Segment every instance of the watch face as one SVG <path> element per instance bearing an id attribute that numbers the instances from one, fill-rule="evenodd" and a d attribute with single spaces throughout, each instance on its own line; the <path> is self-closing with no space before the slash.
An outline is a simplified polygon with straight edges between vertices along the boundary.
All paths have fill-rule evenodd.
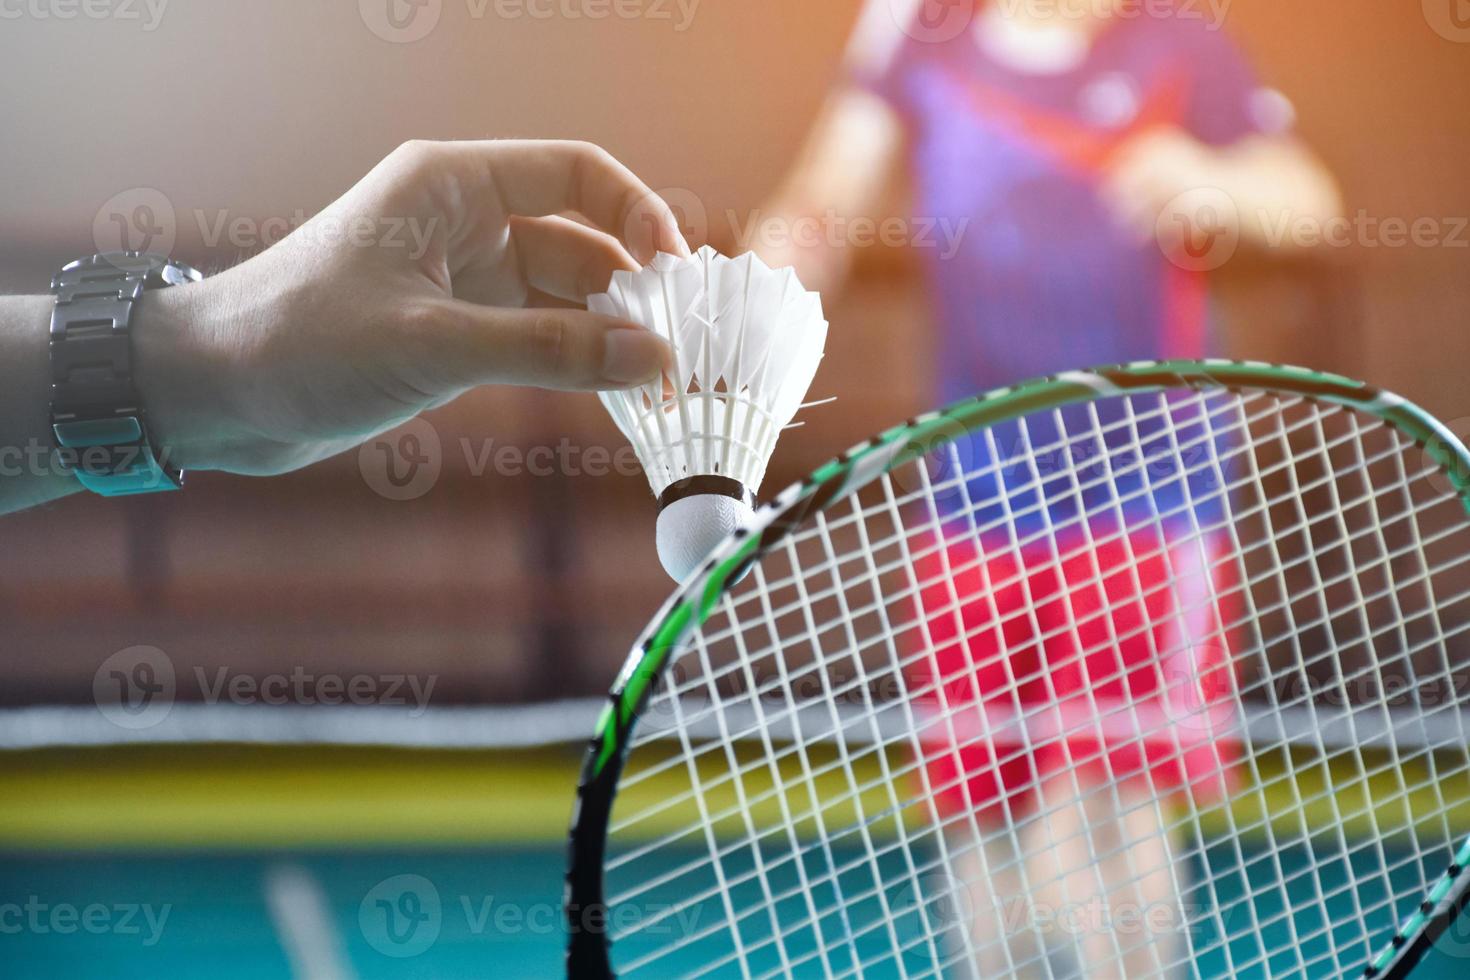
<path id="1" fill-rule="evenodd" d="M 114 251 L 95 255 L 89 260 L 82 260 L 74 265 L 88 264 L 92 266 L 110 266 L 126 274 L 154 276 L 160 274 L 169 263 L 166 257 L 132 251 Z"/>
<path id="2" fill-rule="evenodd" d="M 200 281 L 203 277 L 201 273 L 191 267 L 178 263 L 169 262 L 161 271 L 161 277 L 165 283 L 172 286 L 183 285 Z"/>
<path id="3" fill-rule="evenodd" d="M 100 254 L 71 264 L 63 269 L 63 273 L 81 267 L 107 265 L 129 275 L 141 275 L 147 277 L 147 288 L 158 288 L 162 286 L 176 286 L 200 281 L 203 275 L 189 266 L 173 261 L 166 256 L 132 251 L 115 251 Z"/>

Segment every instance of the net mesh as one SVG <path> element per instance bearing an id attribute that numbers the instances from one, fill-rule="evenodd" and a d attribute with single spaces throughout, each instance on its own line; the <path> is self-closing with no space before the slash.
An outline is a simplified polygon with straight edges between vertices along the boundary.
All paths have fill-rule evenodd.
<path id="1" fill-rule="evenodd" d="M 1470 538 L 1464 509 L 1446 477 L 1403 435 L 1368 415 L 1300 399 L 1218 390 L 1115 398 L 942 443 L 930 456 L 883 475 L 810 519 L 763 558 L 679 649 L 640 721 L 610 825 L 607 884 L 613 962 L 621 975 L 988 977 L 1338 976 L 1355 974 L 1421 900 L 1470 827 L 1470 757 L 1465 708 Z"/>

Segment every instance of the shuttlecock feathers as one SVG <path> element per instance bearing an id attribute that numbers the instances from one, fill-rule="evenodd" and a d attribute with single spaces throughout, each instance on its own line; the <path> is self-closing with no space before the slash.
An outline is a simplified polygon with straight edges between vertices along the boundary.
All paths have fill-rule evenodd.
<path id="1" fill-rule="evenodd" d="M 589 297 L 589 310 L 635 322 L 665 339 L 673 350 L 673 366 L 665 376 L 639 388 L 600 394 L 604 405 L 634 448 L 661 506 L 658 550 L 673 578 L 681 581 L 731 528 L 731 505 L 711 500 L 670 510 L 679 501 L 724 497 L 748 510 L 779 436 L 801 406 L 822 357 L 827 331 L 819 296 L 804 289 L 791 269 L 772 270 L 752 253 L 728 259 L 706 246 L 687 259 L 660 253 L 648 268 L 614 273 L 608 292 Z"/>

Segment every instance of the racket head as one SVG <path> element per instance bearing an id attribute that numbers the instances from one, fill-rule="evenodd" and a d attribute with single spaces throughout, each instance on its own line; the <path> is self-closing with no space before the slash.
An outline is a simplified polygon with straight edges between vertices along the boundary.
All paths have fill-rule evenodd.
<path id="1" fill-rule="evenodd" d="M 778 553 L 792 536 L 876 481 L 963 439 L 1005 423 L 1079 404 L 1169 392 L 1245 392 L 1344 408 L 1374 419 L 1419 449 L 1465 512 L 1470 512 L 1470 451 L 1437 419 L 1400 397 L 1349 378 L 1283 365 L 1212 360 L 1134 363 L 1065 373 L 982 394 L 890 429 L 830 461 L 759 508 L 752 523 L 731 535 L 709 558 L 699 573 L 673 593 L 632 649 L 612 689 L 585 756 L 571 827 L 566 903 L 569 928 L 568 975 L 576 977 L 614 976 L 608 936 L 610 909 L 605 891 L 604 863 L 608 855 L 608 832 L 627 756 L 639 724 L 672 663 L 686 654 L 701 628 L 742 580 L 768 556 Z M 1435 915 L 1423 914 L 1405 924 L 1399 937 L 1367 966 L 1379 976 L 1391 975 L 1434 927 Z M 1442 885 L 1441 905 L 1448 907 L 1459 894 L 1459 887 Z"/>

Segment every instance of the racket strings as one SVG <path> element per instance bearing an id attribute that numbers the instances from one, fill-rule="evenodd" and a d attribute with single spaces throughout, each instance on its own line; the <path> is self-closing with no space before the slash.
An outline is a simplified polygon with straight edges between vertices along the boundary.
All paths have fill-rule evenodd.
<path id="1" fill-rule="evenodd" d="M 1107 883 L 1104 882 L 1101 872 L 1101 867 L 1103 867 L 1100 857 L 1092 846 L 1091 836 L 1085 836 L 1085 840 L 1089 852 L 1088 856 L 1091 861 L 1092 870 L 1097 876 L 1097 885 L 1099 890 L 1107 890 Z M 1030 626 L 1032 626 L 1032 633 L 1039 632 L 1040 627 L 1035 613 L 1036 607 L 1036 596 L 1030 593 L 1029 580 L 1026 583 L 1028 594 L 1026 597 L 1026 605 L 1030 618 Z M 1147 638 L 1151 653 L 1154 658 L 1155 668 L 1157 666 L 1160 653 L 1154 643 L 1154 630 L 1148 630 Z M 1110 634 L 1107 639 L 1107 644 L 1116 647 L 1119 640 L 1113 627 L 1113 620 L 1109 619 L 1104 621 Z M 1067 614 L 1066 621 L 1074 626 L 1076 623 L 1076 611 L 1072 603 L 1072 597 L 1067 594 Z M 1191 517 L 1191 521 L 1195 535 L 1195 541 L 1201 541 L 1201 530 L 1197 522 L 1194 522 L 1195 511 L 1190 508 L 1186 512 Z M 1132 585 L 1136 592 L 1141 586 L 1141 581 L 1139 583 L 1136 563 L 1129 569 L 1129 573 L 1133 580 Z M 1122 968 L 1125 963 L 1125 959 L 1126 951 L 1118 943 L 1114 942 L 1114 946 L 1119 956 L 1119 968 Z M 1131 435 L 1133 440 L 1132 445 L 1133 450 L 1137 451 L 1141 450 L 1138 439 L 1138 429 L 1133 428 Z M 1088 695 L 1089 706 L 1095 711 L 1100 707 L 1091 692 L 1089 690 Z M 1073 770 L 1073 787 L 1076 791 L 1076 795 L 1082 796 L 1083 793 L 1076 778 L 1076 770 Z M 994 443 L 994 433 L 988 432 L 982 433 L 991 446 L 992 454 L 995 450 Z M 1179 584 L 1175 578 L 1175 570 L 1170 569 L 1169 576 L 1169 585 L 1176 589 Z M 1191 483 L 1185 481 L 1185 492 L 1186 504 L 1191 504 L 1195 501 L 1188 500 L 1191 494 Z M 1176 738 L 1174 742 L 1176 751 L 1181 758 L 1185 750 Z M 938 525 L 939 519 L 938 508 L 932 508 L 932 518 L 934 525 Z M 1048 699 L 1056 699 L 1059 693 L 1051 690 L 1051 685 L 1048 681 Z M 1116 783 L 1109 789 L 1113 789 L 1114 797 L 1117 807 L 1122 807 L 1122 801 L 1116 798 Z M 1129 870 L 1133 877 L 1133 880 L 1138 880 L 1138 875 L 1132 867 L 1132 862 L 1129 861 Z M 1097 547 L 1091 537 L 1091 533 L 1086 533 L 1089 547 L 1093 548 Z M 1120 507 L 1114 504 L 1113 512 L 1116 517 L 1122 518 L 1122 513 L 1120 513 Z M 1126 407 L 1127 415 L 1132 419 L 1134 413 L 1132 407 L 1128 403 Z M 1172 883 L 1176 893 L 1180 893 L 1180 885 L 1177 879 Z M 1093 420 L 1097 420 L 1097 414 L 1095 414 L 1095 407 L 1089 407 L 1089 414 L 1090 412 Z M 1054 848 L 1062 843 L 1054 839 L 1050 839 L 1050 845 Z M 1169 847 L 1167 843 L 1170 837 L 1164 836 L 1163 839 L 1166 843 L 1166 855 L 1169 854 Z M 1007 519 L 1014 519 L 1014 515 L 1007 506 Z M 1059 567 L 1061 562 L 1060 554 L 1056 554 L 1055 559 Z M 1149 491 L 1152 491 L 1152 486 L 1147 486 L 1147 471 L 1145 474 L 1145 485 Z M 1157 951 L 1155 952 L 1154 961 L 1156 965 L 1162 965 L 1158 961 Z M 1038 780 L 1042 778 L 1038 773 L 1033 773 L 1033 779 Z M 1026 420 L 1022 420 L 1021 427 L 1025 430 Z M 1254 472 L 1255 478 L 1260 479 L 1260 472 Z M 1081 646 L 1080 636 L 1076 636 L 1076 642 Z M 1098 577 L 1104 576 L 1100 569 L 1098 569 Z M 1025 890 L 1033 890 L 1033 886 L 1028 885 Z M 987 874 L 991 874 L 991 870 L 986 869 L 983 873 Z M 1295 942 L 1299 942 L 1299 937 L 1294 936 Z M 1200 642 L 1200 638 L 1193 638 L 1196 642 Z M 1014 679 L 1010 679 L 1014 690 Z M 1136 971 L 1136 964 L 1133 966 L 1132 971 Z M 1175 449 L 1177 452 L 1177 441 L 1175 441 Z M 973 504 L 972 509 L 966 513 L 973 513 Z M 1163 819 L 1157 822 L 1163 824 Z M 1261 923 L 1255 923 L 1259 928 Z M 967 504 L 971 504 L 969 500 L 966 500 Z M 1058 417 L 1058 423 L 1060 423 L 1060 417 Z M 953 583 L 953 577 L 951 577 L 951 583 Z M 1166 863 L 1170 859 L 1166 857 Z M 1219 921 L 1219 915 L 1215 916 Z M 1235 546 L 1238 547 L 1238 541 Z M 953 585 L 950 590 L 953 591 Z M 1254 911 L 1251 916 L 1254 917 Z"/>
<path id="2" fill-rule="evenodd" d="M 1418 574 L 1420 579 L 1453 568 L 1469 559 L 1462 554 Z M 1386 563 L 1400 557 L 1406 556 L 1415 550 L 1415 545 L 1407 545 L 1395 551 L 1389 552 L 1374 561 Z M 1430 544 L 1459 534 L 1458 529 L 1450 528 L 1423 540 L 1425 544 Z M 955 572 L 974 571 L 984 560 L 976 557 L 964 564 L 955 566 Z M 1369 600 L 1392 596 L 1394 587 L 1386 584 L 1377 592 L 1364 596 Z M 716 679 L 721 679 L 740 670 L 739 665 L 716 669 L 711 676 Z M 1265 580 L 1265 576 L 1245 580 L 1241 587 L 1229 591 L 1234 592 L 1244 592 L 1250 587 L 1259 585 Z M 1324 584 L 1329 586 L 1345 582 L 1352 573 L 1346 571 L 1339 573 L 1331 579 L 1324 580 Z M 699 687 L 703 680 L 696 680 L 676 688 L 682 694 Z M 756 658 L 762 658 L 770 655 L 778 647 L 766 647 L 749 656 Z M 994 580 L 994 585 L 1003 586 L 1019 582 L 1019 575 L 1011 578 Z M 1168 587 L 1167 583 L 1162 583 L 1143 592 L 1145 596 L 1164 591 Z M 1402 623 L 1395 623 L 1387 627 L 1375 630 L 1374 635 L 1387 629 L 1402 632 Z M 920 589 L 934 585 L 942 577 L 937 575 L 920 584 Z M 865 614 L 878 608 L 874 603 L 855 611 L 861 614 Z M 1234 559 L 1223 559 L 1211 565 L 1212 569 L 1222 567 L 1230 563 Z M 1141 557 L 1158 557 L 1165 552 L 1161 549 L 1156 551 L 1143 553 Z M 1120 600 L 1109 607 L 1107 611 L 1115 611 L 1123 605 L 1126 600 Z M 825 632 L 833 626 L 825 622 L 818 627 L 817 633 Z M 1467 596 L 1463 593 L 1446 601 L 1452 603 L 1464 600 Z M 1264 611 L 1273 611 L 1282 607 L 1285 603 L 1279 600 L 1275 607 L 1264 607 Z M 1303 557 L 1286 563 L 1287 567 L 1309 560 Z M 886 567 L 885 571 L 891 571 L 900 566 L 895 562 Z M 833 590 L 815 597 L 826 598 L 836 593 Z M 789 612 L 797 607 L 794 603 L 780 612 Z M 658 735 L 641 735 L 640 740 L 647 740 Z M 808 638 L 798 634 L 792 640 L 801 641 Z M 1243 624 L 1243 619 L 1227 624 L 1233 626 Z M 1400 585 L 1411 580 L 1400 575 Z M 966 632 L 966 638 L 973 638 L 975 630 Z M 916 628 L 915 624 L 908 624 L 903 628 Z M 1288 639 L 1290 635 L 1283 635 L 1280 639 Z M 1117 535 L 1107 540 L 1118 540 Z M 1306 625 L 1319 625 L 1309 621 Z M 958 537 L 948 543 L 954 544 Z M 652 729 L 657 734 L 658 728 Z M 1049 638 L 1045 634 L 1042 639 Z M 1427 611 L 1420 614 L 1427 615 Z M 930 553 L 936 550 L 931 548 Z"/>
<path id="3" fill-rule="evenodd" d="M 732 740 L 751 737 L 763 732 L 769 737 L 770 723 L 784 720 L 778 715 L 773 716 L 758 698 L 752 702 L 758 706 L 757 721 L 747 720 L 739 731 L 731 732 L 726 726 L 720 736 Z M 751 803 L 762 803 L 772 799 L 785 800 L 784 791 L 791 787 L 784 781 L 777 786 L 762 793 L 744 800 L 711 817 L 718 821 L 741 812 Z M 1382 736 L 1364 735 L 1361 719 L 1354 719 L 1339 715 L 1325 718 L 1319 715 L 1312 719 L 1320 731 L 1336 729 L 1350 722 L 1354 722 L 1355 735 L 1366 740 L 1382 740 Z M 824 738 L 841 730 L 850 742 L 868 742 L 871 746 L 866 752 L 881 752 L 881 742 L 852 731 L 852 723 L 843 721 L 840 726 L 821 733 Z M 732 767 L 726 775 L 706 782 L 703 788 L 707 789 L 748 774 L 763 763 L 757 762 Z M 635 849 L 610 863 L 609 867 L 618 867 L 625 863 L 637 860 L 656 845 L 650 845 L 646 848 Z M 773 748 L 767 752 L 767 758 L 776 763 L 798 751 L 795 747 L 780 751 Z M 715 709 L 706 706 L 692 713 L 687 706 L 679 709 L 687 727 L 688 719 L 700 714 L 707 715 Z M 974 744 L 997 732 L 972 735 L 957 742 L 962 747 Z M 892 768 L 893 775 L 908 775 L 922 764 L 917 761 L 908 765 Z M 1022 742 L 1012 755 L 1000 757 L 1002 764 L 1025 754 L 1026 748 Z M 836 768 L 839 763 L 833 762 L 824 767 L 820 766 L 811 770 L 811 774 L 819 776 Z M 1061 731 L 1062 736 L 1082 733 L 1085 729 L 1080 726 Z M 672 805 L 687 801 L 689 793 L 666 800 Z M 875 780 L 858 788 L 864 792 L 885 780 Z M 1143 735 L 1155 734 L 1163 728 L 1143 728 Z M 614 825 L 614 832 L 628 826 L 628 819 Z M 1039 711 L 1023 716 L 1022 721 L 1033 720 Z M 1381 770 L 1368 770 L 1369 776 L 1388 770 L 1386 766 Z M 840 794 L 836 799 L 845 800 L 856 794 Z M 1462 726 L 1456 733 L 1441 738 L 1463 735 L 1464 730 Z M 638 778 L 647 778 L 651 769 L 639 773 Z M 1324 750 L 1324 757 L 1330 760 L 1334 755 Z M 1292 707 L 1290 702 L 1280 704 L 1284 708 Z M 941 788 L 949 788 L 955 784 L 956 780 Z M 1341 751 L 1346 752 L 1351 747 L 1346 744 Z M 870 720 L 877 721 L 879 717 L 876 713 Z M 923 754 L 916 754 L 915 759 L 923 759 Z M 1385 744 L 1396 744 L 1391 739 Z"/>
<path id="4" fill-rule="evenodd" d="M 976 478 L 992 478 L 1026 463 L 1024 456 L 997 459 L 980 467 L 966 468 L 955 457 L 956 448 L 951 443 L 943 452 L 952 475 L 942 481 L 924 484 L 898 497 L 899 508 L 926 502 L 933 497 L 954 495 Z M 1228 427 L 1201 428 L 1190 437 L 1176 442 L 1178 454 L 1201 457 L 1195 462 L 1176 469 L 1184 477 L 1220 472 L 1214 456 L 1200 454 L 1216 437 L 1230 437 L 1248 432 L 1250 426 L 1279 413 L 1279 407 L 1269 403 L 1252 414 L 1245 413 L 1242 406 L 1237 407 L 1237 418 Z M 1165 408 L 1155 408 L 1111 425 L 1095 424 L 1096 432 L 1063 437 L 1039 447 L 1035 452 L 1065 459 L 1088 454 L 1097 455 L 1096 442 L 1105 433 L 1114 433 L 1126 427 L 1134 428 L 1165 416 Z M 1091 491 L 1107 487 L 1119 477 L 1135 477 L 1147 464 L 1148 454 L 1135 448 L 1142 440 L 1135 434 L 1129 452 L 1129 461 L 1121 465 L 1113 462 L 1111 456 L 1103 455 L 1096 473 L 1078 483 L 1080 490 Z M 833 522 L 832 530 L 842 529 L 846 524 L 870 522 L 885 515 L 890 505 L 884 500 L 850 517 Z M 1036 516 L 1047 502 L 1034 500 L 1029 504 L 1011 509 L 1011 518 Z M 1117 494 L 1117 502 L 1125 505 L 1146 499 L 1148 488 L 1143 487 Z M 1034 476 L 1026 484 L 1013 484 L 1012 498 L 1030 495 L 1043 488 Z M 1227 459 L 1250 450 L 1249 445 L 1217 447 L 1218 456 Z M 1007 521 L 1003 516 L 977 526 L 976 531 L 989 532 L 1002 528 Z M 815 527 L 796 531 L 791 538 L 799 544 L 821 533 Z M 1377 455 L 1377 460 L 1388 460 L 1399 451 L 1396 444 Z M 1286 429 L 1288 433 L 1308 426 L 1311 422 L 1301 419 L 1293 421 Z M 1022 538 L 1023 543 L 1042 540 L 1046 529 Z M 1279 471 L 1291 464 L 1284 459 L 1267 468 L 1264 472 Z M 1158 512 L 1162 518 L 1182 514 L 1182 507 Z M 891 524 L 895 533 L 903 533 L 905 523 L 901 519 Z M 1353 437 L 1345 435 L 1335 438 L 1333 445 L 1343 444 Z M 1168 457 L 1169 447 L 1162 447 L 1155 457 Z M 1229 492 L 1229 482 L 1221 479 L 1222 495 Z M 1386 429 L 1381 422 L 1374 420 L 1375 428 Z M 776 580 L 775 586 L 786 584 Z"/>
<path id="5" fill-rule="evenodd" d="M 677 695 L 685 698 L 710 680 L 722 682 L 737 672 L 751 673 L 752 662 L 769 658 L 779 647 L 773 646 L 753 652 L 743 648 L 737 663 L 702 674 L 695 679 L 681 684 L 675 681 Z M 1399 586 L 1449 570 L 1470 560 L 1470 555 L 1461 554 L 1452 559 L 1411 577 L 1399 576 Z M 1415 616 L 1429 615 L 1429 609 L 1415 614 L 1405 614 L 1393 623 L 1372 629 L 1365 638 L 1371 641 L 1388 632 L 1403 634 L 1403 624 Z M 666 734 L 655 713 L 643 727 L 635 744 L 660 738 Z M 1259 620 L 1261 612 L 1277 611 L 1284 607 L 1284 600 L 1271 607 L 1258 607 L 1254 616 L 1244 615 L 1223 624 L 1225 631 Z M 1221 595 L 1250 594 L 1250 590 L 1265 583 L 1270 575 L 1245 580 L 1238 588 L 1221 591 Z M 798 633 L 789 637 L 786 644 L 807 642 L 812 636 L 820 635 L 836 627 L 833 623 L 823 623 L 810 633 Z M 763 696 L 772 692 L 782 679 L 778 677 L 749 685 L 756 695 Z M 858 652 L 898 637 L 897 630 L 893 636 L 883 635 L 857 645 Z M 936 682 L 926 686 L 907 685 L 909 695 L 931 694 L 940 684 Z M 1369 601 L 1395 595 L 1394 585 L 1385 585 L 1376 592 L 1364 596 Z M 1288 625 L 1278 636 L 1264 638 L 1264 644 L 1289 641 L 1295 631 Z M 814 662 L 801 671 L 790 673 L 790 679 L 799 680 L 824 667 Z M 1435 641 L 1426 640 L 1407 648 L 1402 656 L 1408 656 L 1431 647 Z M 712 706 L 688 716 L 686 721 L 699 722 L 715 711 Z M 1345 582 L 1353 573 L 1345 570 L 1323 583 L 1329 586 Z M 1414 546 L 1408 545 L 1378 560 L 1385 561 L 1409 554 Z M 1144 597 L 1165 591 L 1170 587 L 1168 582 L 1140 591 Z M 962 638 L 969 640 L 992 627 L 987 625 L 966 630 Z M 1319 626 L 1326 622 L 1325 616 L 1297 623 L 1298 628 Z M 1450 528 L 1429 539 L 1425 539 L 1427 543 L 1459 534 L 1458 529 Z M 1132 600 L 1123 599 L 1104 607 L 1104 612 L 1117 612 Z M 955 567 L 956 572 L 972 570 L 980 565 L 982 559 L 976 558 L 965 565 Z M 1118 635 L 1118 639 L 1128 639 L 1143 634 L 1144 626 Z M 631 781 L 656 775 L 657 769 L 648 769 L 629 777 Z M 1060 627 L 1040 635 L 1043 641 L 1062 634 L 1066 627 Z M 1463 593 L 1444 601 L 1451 604 L 1470 598 L 1470 593 Z M 899 664 L 906 667 L 922 657 L 922 653 L 916 653 Z M 995 581 L 997 587 L 1018 582 L 1019 576 Z M 881 606 L 872 604 L 855 611 L 860 614 L 877 611 Z M 938 575 L 921 584 L 920 590 L 939 582 L 943 576 Z M 850 682 L 837 691 L 846 694 L 857 685 Z M 1230 558 L 1211 565 L 1212 570 L 1229 564 Z M 737 733 L 736 737 L 753 735 L 752 727 Z M 1161 548 L 1143 557 L 1159 557 L 1165 553 Z M 1407 688 L 1404 693 L 1417 695 L 1420 688 Z M 905 596 L 914 590 L 902 590 L 896 594 Z M 917 624 L 910 623 L 903 629 L 917 629 Z M 1330 651 L 1318 654 L 1318 658 L 1331 656 Z M 939 608 L 940 612 L 952 611 L 952 606 Z M 1303 664 L 1310 667 L 1312 660 L 1304 657 Z M 1272 693 L 1274 689 L 1262 687 L 1263 693 Z M 1345 678 L 1352 681 L 1361 674 Z M 1104 676 L 1101 680 L 1116 679 Z"/>
<path id="6" fill-rule="evenodd" d="M 741 738 L 742 735 L 750 735 L 751 731 L 752 730 L 748 729 L 744 731 L 746 732 L 735 733 L 735 738 Z M 775 795 L 775 790 L 772 790 L 772 792 L 766 794 L 766 796 Z M 639 857 L 636 851 L 632 857 Z M 775 756 L 779 759 L 779 754 Z M 1062 735 L 1066 735 L 1065 731 Z M 718 814 L 716 818 L 720 816 Z M 759 802 L 759 799 L 756 800 Z M 679 801 L 674 801 L 677 802 Z"/>
<path id="7" fill-rule="evenodd" d="M 1151 976 L 1212 956 L 1235 971 L 1289 972 L 1366 961 L 1367 947 L 1428 884 L 1424 859 L 1464 826 L 1467 763 L 1450 644 L 1466 627 L 1465 537 L 1449 514 L 1459 502 L 1390 427 L 1312 402 L 1215 393 L 1125 399 L 1121 418 L 1053 414 L 1058 438 L 1008 457 L 986 432 L 985 465 L 968 467 L 953 443 L 933 467 L 917 464 L 888 475 L 786 538 L 688 641 L 646 711 L 612 825 L 609 904 L 652 908 L 612 935 L 621 970 L 663 971 L 693 948 L 711 973 L 933 976 L 990 962 L 1010 971 L 1066 972 L 1054 943 L 1018 941 L 1031 922 L 975 930 L 974 918 L 1003 918 L 1044 892 L 1072 904 L 1140 891 L 1134 886 L 1163 874 L 1179 942 L 1112 932 L 1101 955 L 1118 969 L 1144 951 Z M 1178 732 L 1189 722 L 1242 745 L 1240 798 L 1185 804 L 1162 790 L 1135 800 L 1124 784 L 1188 757 L 1194 742 Z M 1147 698 L 1129 695 L 1127 681 L 1208 643 L 1218 646 L 1233 677 L 1228 711 L 1195 699 L 1168 713 L 1169 678 L 1154 677 Z M 991 747 L 985 769 L 1024 768 L 1006 822 L 942 804 L 977 778 L 966 752 Z M 947 703 L 943 693 L 983 661 L 920 670 L 938 652 L 984 642 L 1006 673 L 980 703 Z M 1146 650 L 1147 671 L 1124 663 L 1088 675 L 1090 690 L 1059 691 L 1051 678 L 1127 644 Z M 1092 806 L 1144 827 L 1102 842 L 1070 816 Z M 1020 879 L 1014 895 L 987 894 L 960 871 L 974 867 L 985 880 Z M 1050 655 L 1018 672 L 1009 632 Z M 1121 737 L 1155 750 L 1129 764 L 1109 761 Z M 1183 499 L 1166 515 L 1139 511 L 1168 487 Z M 1070 769 L 1052 773 L 1035 759 L 1068 751 Z M 665 929 L 689 909 L 706 915 L 698 928 Z M 1131 495 L 1093 492 L 1119 485 L 1121 473 L 1139 481 Z M 987 727 L 974 721 L 1004 702 L 1010 713 Z M 1017 609 L 1001 609 L 996 594 L 1021 593 Z M 1200 680 L 1186 658 L 1180 688 Z M 1103 950 L 1091 933 L 1073 946 Z M 1086 770 L 1114 768 L 1101 782 Z"/>
<path id="8" fill-rule="evenodd" d="M 1237 518 L 1258 518 L 1268 508 L 1278 506 L 1289 498 L 1284 492 L 1237 513 Z M 1142 526 L 1136 522 L 1098 538 L 1099 543 L 1110 543 L 1122 540 L 1129 531 L 1136 531 Z M 941 548 L 954 544 L 955 540 L 944 540 L 913 551 L 911 557 L 926 558 Z M 900 529 L 874 547 L 875 552 L 895 547 L 900 539 L 907 536 L 907 532 Z M 1450 491 L 1446 491 L 1431 503 L 1443 503 L 1458 513 L 1458 498 Z M 1043 530 L 1020 539 L 1019 543 L 1024 547 L 1046 540 L 1047 532 Z M 780 592 L 791 587 L 791 575 L 772 581 L 770 587 L 773 591 Z M 1141 489 L 1133 494 L 1121 496 L 1119 502 L 1125 504 L 1143 497 L 1147 490 Z M 894 571 L 905 558 L 900 554 L 885 564 L 884 572 Z M 1376 459 L 1383 460 L 1398 454 L 1401 450 L 1395 446 L 1376 454 Z M 1004 517 L 976 530 L 980 532 L 993 531 L 1004 523 Z M 777 610 L 778 617 L 796 609 L 797 599 L 792 598 L 785 608 Z M 1185 508 L 1181 506 L 1170 511 L 1162 512 L 1159 516 L 1169 518 L 1182 514 Z M 970 564 L 957 567 L 956 571 L 966 571 L 984 561 L 977 555 Z M 1311 555 L 1302 555 L 1289 562 L 1287 568 L 1311 560 Z M 1289 526 L 1278 529 L 1280 534 L 1298 533 L 1306 528 Z M 1425 477 L 1437 471 L 1432 467 L 1426 467 L 1415 477 Z M 710 642 L 718 642 L 729 637 L 719 633 L 709 635 Z M 1390 520 L 1410 520 L 1412 513 L 1402 513 Z M 923 499 L 922 491 L 910 495 L 907 502 Z M 1229 523 L 1223 520 L 1210 529 L 1223 530 Z M 1309 489 L 1320 487 L 1328 478 L 1319 478 Z M 828 598 L 833 592 L 829 590 L 817 594 L 817 598 Z M 1232 561 L 1233 557 L 1220 558 L 1221 563 Z M 958 534 L 969 536 L 971 531 L 966 529 Z M 1259 547 L 1269 547 L 1269 542 L 1261 541 Z M 1003 578 L 996 585 L 1011 584 Z M 1360 504 L 1365 500 L 1359 499 L 1349 503 Z M 1196 473 L 1197 468 L 1185 472 Z M 738 617 L 731 622 L 740 623 Z M 1154 557 L 1146 554 L 1140 557 Z"/>

